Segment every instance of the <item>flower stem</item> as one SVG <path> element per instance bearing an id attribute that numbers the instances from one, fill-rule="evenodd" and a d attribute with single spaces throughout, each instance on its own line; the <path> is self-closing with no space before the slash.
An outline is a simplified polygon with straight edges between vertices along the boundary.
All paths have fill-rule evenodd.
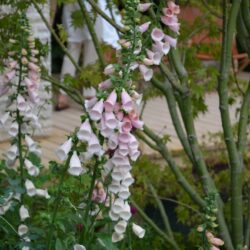
<path id="1" fill-rule="evenodd" d="M 49 227 L 48 234 L 47 250 L 51 250 L 52 248 L 51 244 L 52 242 L 54 225 L 56 218 L 56 217 L 60 203 L 61 199 L 62 188 L 67 170 L 69 166 L 70 160 L 73 153 L 73 151 L 72 150 L 69 154 L 64 166 L 59 183 L 56 196 L 54 203 L 55 205 L 53 210 L 52 219 L 52 220 Z"/>

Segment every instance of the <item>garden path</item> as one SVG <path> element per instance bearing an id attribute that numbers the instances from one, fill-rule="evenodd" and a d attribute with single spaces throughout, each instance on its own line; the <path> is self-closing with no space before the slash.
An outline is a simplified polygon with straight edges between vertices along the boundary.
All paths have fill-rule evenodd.
<path id="1" fill-rule="evenodd" d="M 53 116 L 53 127 L 50 136 L 36 139 L 40 142 L 43 152 L 43 160 L 45 164 L 50 160 L 56 160 L 55 150 L 60 144 L 66 140 L 66 135 L 73 131 L 73 128 L 80 125 L 80 116 L 82 113 L 80 106 L 72 105 L 69 109 L 59 112 L 54 112 Z M 162 135 L 167 134 L 172 138 L 168 145 L 171 150 L 178 150 L 182 148 L 175 132 L 165 100 L 162 98 L 156 98 L 149 101 L 148 102 L 144 111 L 143 118 L 146 124 L 158 134 Z M 198 138 L 200 142 L 210 143 L 207 136 L 203 136 L 208 134 L 219 132 L 221 127 L 221 122 L 219 110 L 219 102 L 217 93 L 208 93 L 205 98 L 208 110 L 205 114 L 200 114 L 195 123 Z M 236 103 L 230 107 L 230 114 L 233 124 L 236 120 L 236 111 L 239 105 L 237 100 Z M 6 151 L 9 146 L 8 142 L 0 142 L 0 154 Z M 142 145 L 142 149 L 144 153 L 150 154 L 153 152 L 146 145 Z M 249 75 L 243 75 L 243 77 L 249 79 Z"/>

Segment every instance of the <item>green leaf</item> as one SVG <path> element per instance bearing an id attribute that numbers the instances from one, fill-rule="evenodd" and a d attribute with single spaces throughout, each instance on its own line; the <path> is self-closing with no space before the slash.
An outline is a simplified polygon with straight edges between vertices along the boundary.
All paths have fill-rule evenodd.
<path id="1" fill-rule="evenodd" d="M 73 11 L 71 14 L 71 21 L 74 28 L 82 28 L 84 25 L 84 21 L 83 16 L 81 10 L 75 10 L 77 11 Z"/>
<path id="2" fill-rule="evenodd" d="M 56 240 L 55 249 L 56 250 L 64 250 L 65 249 L 61 240 L 57 238 Z"/>
<path id="3" fill-rule="evenodd" d="M 96 245 L 92 248 L 95 250 L 119 250 L 113 243 L 111 239 L 111 235 L 110 234 L 98 233 L 97 236 Z"/>

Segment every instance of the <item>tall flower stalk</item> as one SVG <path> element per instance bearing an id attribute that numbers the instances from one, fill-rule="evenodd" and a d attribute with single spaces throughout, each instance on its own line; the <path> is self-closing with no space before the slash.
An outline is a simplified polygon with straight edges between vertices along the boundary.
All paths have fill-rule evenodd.
<path id="1" fill-rule="evenodd" d="M 38 116 L 34 113 L 38 111 L 41 104 L 38 94 L 38 88 L 40 76 L 40 67 L 37 65 L 40 63 L 39 52 L 35 46 L 35 40 L 30 34 L 28 22 L 24 14 L 22 14 L 19 19 L 20 33 L 11 39 L 9 47 L 8 56 L 5 60 L 5 71 L 2 77 L 3 84 L 1 94 L 9 95 L 5 113 L 2 117 L 2 127 L 10 121 L 8 132 L 12 140 L 10 149 L 6 153 L 6 161 L 7 167 L 17 172 L 17 176 L 14 181 L 21 186 L 13 188 L 16 192 L 11 192 L 7 200 L 9 209 L 14 203 L 10 201 L 15 198 L 19 203 L 19 209 L 20 223 L 17 231 L 22 241 L 21 245 L 23 250 L 28 250 L 30 245 L 29 228 L 26 224 L 29 222 L 30 213 L 28 208 L 25 204 L 25 196 L 35 196 L 50 198 L 47 190 L 40 189 L 36 188 L 31 180 L 39 175 L 40 169 L 32 163 L 32 155 L 41 156 L 41 150 L 38 145 L 31 137 L 34 130 L 41 129 Z M 5 214 L 8 210 L 5 203 L 3 206 L 3 211 Z"/>

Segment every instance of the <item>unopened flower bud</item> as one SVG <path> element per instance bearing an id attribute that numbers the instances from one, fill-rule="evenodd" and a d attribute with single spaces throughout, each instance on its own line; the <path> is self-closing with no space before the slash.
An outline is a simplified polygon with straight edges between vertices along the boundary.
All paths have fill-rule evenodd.
<path id="1" fill-rule="evenodd" d="M 21 52 L 21 54 L 25 56 L 26 54 L 27 56 L 27 53 L 26 49 L 23 48 Z"/>

